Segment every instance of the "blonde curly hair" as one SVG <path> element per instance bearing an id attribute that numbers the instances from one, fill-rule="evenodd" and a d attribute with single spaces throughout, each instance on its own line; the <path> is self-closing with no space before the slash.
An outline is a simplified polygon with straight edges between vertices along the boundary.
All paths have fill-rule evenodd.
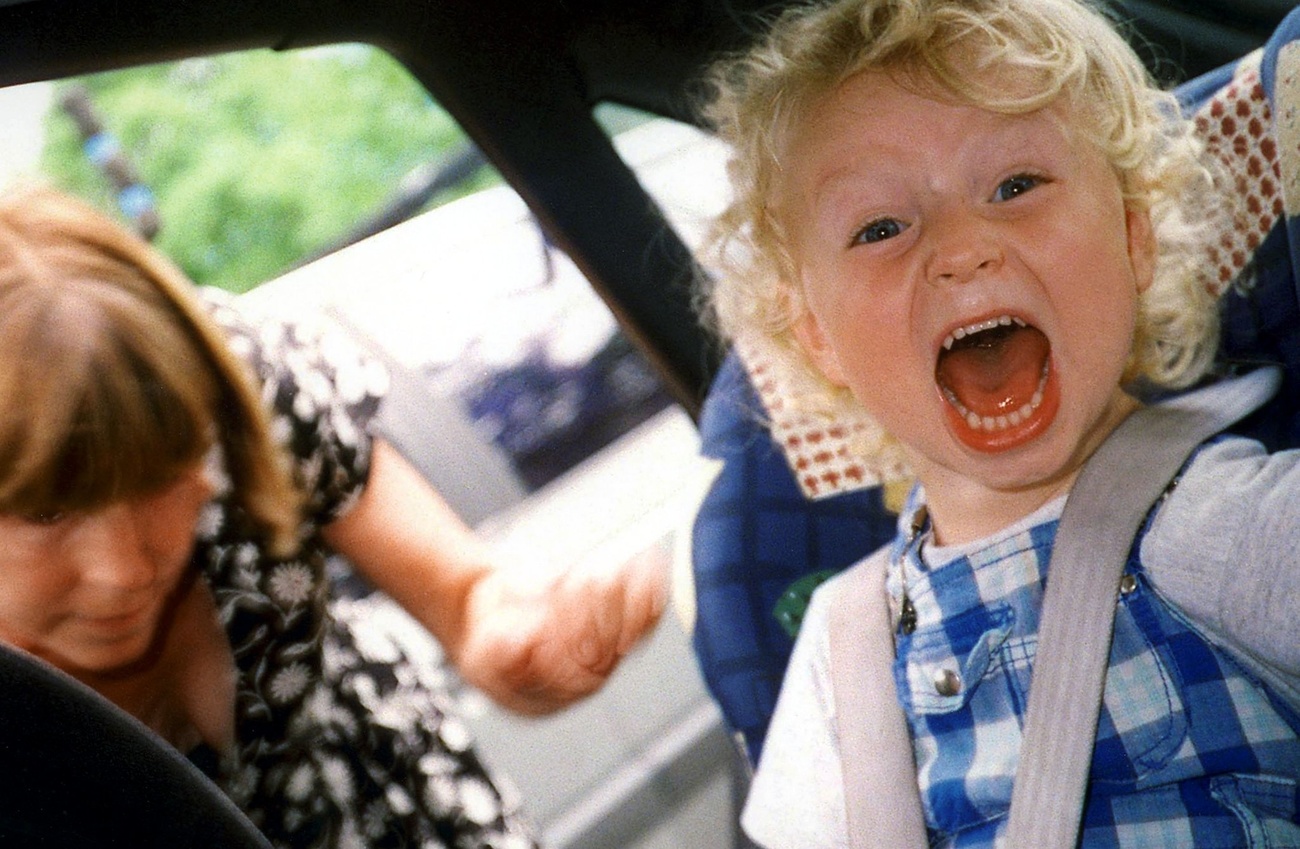
<path id="1" fill-rule="evenodd" d="M 825 381 L 801 351 L 792 330 L 807 310 L 782 221 L 774 207 L 784 149 L 812 106 L 853 76 L 868 70 L 900 71 L 963 103 L 1005 114 L 1026 114 L 1066 100 L 1076 130 L 1099 148 L 1115 170 L 1129 208 L 1149 211 L 1159 247 L 1153 283 L 1140 299 L 1136 334 L 1125 378 L 1171 389 L 1188 386 L 1204 375 L 1214 359 L 1218 335 L 1214 272 L 1203 256 L 1210 232 L 1223 225 L 1224 207 L 1215 201 L 1214 177 L 1173 95 L 1159 87 L 1111 20 L 1079 0 L 838 0 L 786 10 L 753 49 L 718 62 L 711 70 L 703 118 L 732 149 L 728 170 L 733 197 L 714 225 L 705 263 L 718 273 L 702 284 L 702 312 L 726 342 L 760 341 L 801 384 L 798 402 L 813 413 L 862 415 L 846 391 Z"/>

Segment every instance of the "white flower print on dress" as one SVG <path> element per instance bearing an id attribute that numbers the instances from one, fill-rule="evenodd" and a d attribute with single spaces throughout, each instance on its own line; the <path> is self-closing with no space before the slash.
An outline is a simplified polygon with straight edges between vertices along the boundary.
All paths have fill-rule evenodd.
<path id="1" fill-rule="evenodd" d="M 409 794 L 402 787 L 391 785 L 385 790 L 385 797 L 392 811 L 401 816 L 407 816 L 415 810 L 415 803 Z"/>
<path id="2" fill-rule="evenodd" d="M 269 581 L 271 595 L 284 606 L 289 607 L 303 604 L 311 598 L 316 585 L 312 572 L 306 565 L 299 563 L 287 563 L 276 566 Z"/>
<path id="3" fill-rule="evenodd" d="M 313 368 L 301 377 L 300 396 L 305 398 L 310 402 L 312 410 L 316 411 L 328 409 L 334 400 L 333 386 L 327 376 L 318 369 Z"/>
<path id="4" fill-rule="evenodd" d="M 315 416 L 319 414 L 319 409 L 314 405 L 312 400 L 306 393 L 297 395 L 293 401 L 295 414 L 300 417 L 307 418 Z"/>
<path id="5" fill-rule="evenodd" d="M 306 815 L 304 809 L 300 808 L 291 808 L 284 813 L 284 824 L 288 829 L 293 830 L 300 828 L 306 819 Z"/>
<path id="6" fill-rule="evenodd" d="M 399 694 L 391 698 L 381 699 L 372 706 L 372 713 L 373 721 L 378 725 L 401 731 L 420 720 L 421 713 L 418 708 L 406 694 Z"/>
<path id="7" fill-rule="evenodd" d="M 395 662 L 400 656 L 397 645 L 388 633 L 382 628 L 369 627 L 366 619 L 360 619 L 361 626 L 355 629 L 353 635 L 354 645 L 356 649 L 364 659 L 375 663 L 386 664 Z"/>
<path id="8" fill-rule="evenodd" d="M 448 749 L 454 752 L 460 752 L 467 751 L 472 744 L 472 737 L 468 728 L 464 723 L 453 717 L 446 717 L 439 729 L 439 736 Z"/>
<path id="9" fill-rule="evenodd" d="M 362 370 L 354 366 L 350 368 L 346 368 L 339 371 L 335 378 L 335 383 L 339 400 L 348 405 L 356 404 L 366 396 L 367 390 L 365 375 Z"/>
<path id="10" fill-rule="evenodd" d="M 231 350 L 238 358 L 247 360 L 253 352 L 254 347 L 252 341 L 246 337 L 238 336 L 229 338 L 228 343 Z"/>
<path id="11" fill-rule="evenodd" d="M 350 805 L 355 797 L 355 790 L 352 774 L 347 765 L 342 759 L 328 757 L 322 762 L 321 773 L 330 797 L 340 804 Z"/>
<path id="12" fill-rule="evenodd" d="M 239 804 L 251 798 L 258 788 L 262 775 L 261 771 L 256 766 L 249 764 L 244 764 L 237 769 L 226 786 L 226 793 Z"/>
<path id="13" fill-rule="evenodd" d="M 233 567 L 232 581 L 235 587 L 245 591 L 256 591 L 260 580 L 260 573 L 258 567 L 258 562 L 260 554 L 258 547 L 252 543 L 243 543 L 236 547 L 233 558 Z"/>
<path id="14" fill-rule="evenodd" d="M 286 785 L 286 796 L 295 801 L 305 801 L 311 793 L 314 785 L 314 772 L 309 766 L 304 764 L 295 769 Z"/>
<path id="15" fill-rule="evenodd" d="M 389 808 L 378 800 L 374 800 L 366 806 L 361 818 L 361 829 L 365 834 L 369 841 L 377 840 L 384 834 L 389 816 Z"/>
<path id="16" fill-rule="evenodd" d="M 359 832 L 352 820 L 345 821 L 343 832 L 339 835 L 337 843 L 337 849 L 369 849 L 370 842 Z"/>
<path id="17" fill-rule="evenodd" d="M 473 822 L 483 825 L 493 822 L 500 816 L 501 811 L 497 796 L 493 789 L 480 780 L 470 779 L 462 782 L 460 788 L 460 801 L 466 817 Z"/>
<path id="18" fill-rule="evenodd" d="M 447 752 L 436 751 L 423 755 L 418 763 L 421 772 L 430 776 L 452 775 L 458 767 L 459 762 Z"/>
<path id="19" fill-rule="evenodd" d="M 274 700 L 283 704 L 295 699 L 305 691 L 311 678 L 310 670 L 303 663 L 294 663 L 275 672 L 269 686 L 270 697 Z"/>
<path id="20" fill-rule="evenodd" d="M 212 539 L 220 532 L 223 522 L 224 512 L 219 504 L 210 502 L 201 509 L 195 531 L 196 537 L 202 539 Z"/>
<path id="21" fill-rule="evenodd" d="M 356 447 L 361 441 L 361 435 L 345 411 L 336 411 L 331 420 L 335 436 L 341 445 L 352 448 Z"/>
<path id="22" fill-rule="evenodd" d="M 517 834 L 504 835 L 503 841 L 498 844 L 498 849 L 530 849 L 534 845 L 531 840 Z"/>
<path id="23" fill-rule="evenodd" d="M 319 352 L 323 361 L 335 378 L 335 393 L 338 399 L 347 405 L 354 405 L 366 396 L 366 387 L 356 348 L 339 328 L 331 328 L 320 333 Z"/>
<path id="24" fill-rule="evenodd" d="M 259 547 L 254 543 L 250 542 L 245 542 L 237 545 L 235 549 L 234 560 L 235 565 L 241 569 L 249 569 L 256 568 L 260 555 Z"/>
<path id="25" fill-rule="evenodd" d="M 277 445 L 286 446 L 290 444 L 292 437 L 292 424 L 287 416 L 277 415 L 271 420 L 270 437 Z"/>
<path id="26" fill-rule="evenodd" d="M 443 776 L 431 777 L 426 787 L 427 806 L 433 810 L 441 810 L 446 811 L 454 809 L 458 801 L 457 782 L 452 778 Z"/>
<path id="27" fill-rule="evenodd" d="M 313 688 L 304 700 L 299 719 L 303 726 L 315 728 L 333 727 L 348 735 L 356 734 L 358 727 L 357 719 L 335 697 L 331 689 L 323 686 Z"/>

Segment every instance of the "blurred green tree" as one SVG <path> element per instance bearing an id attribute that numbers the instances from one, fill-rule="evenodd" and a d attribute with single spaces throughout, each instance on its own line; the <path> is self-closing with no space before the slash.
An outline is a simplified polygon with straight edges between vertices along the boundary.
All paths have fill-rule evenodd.
<path id="1" fill-rule="evenodd" d="M 154 242 L 198 282 L 243 292 L 285 271 L 344 236 L 354 225 L 382 209 L 409 172 L 437 161 L 465 141 L 457 125 L 395 59 L 380 50 L 359 44 L 288 52 L 252 51 L 90 75 L 64 84 L 85 86 L 101 121 L 155 197 L 161 227 Z M 55 109 L 49 117 L 42 169 L 54 183 L 109 210 L 117 206 L 111 181 L 88 160 L 78 128 L 67 114 Z M 495 178 L 481 169 L 473 179 L 434 199 L 436 204 L 489 184 Z"/>

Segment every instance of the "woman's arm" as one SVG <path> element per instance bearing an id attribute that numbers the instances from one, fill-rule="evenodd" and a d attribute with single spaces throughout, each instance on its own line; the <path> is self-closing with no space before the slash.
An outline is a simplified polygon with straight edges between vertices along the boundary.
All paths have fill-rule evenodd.
<path id="1" fill-rule="evenodd" d="M 465 679 L 505 707 L 526 714 L 544 714 L 561 708 L 597 690 L 625 654 L 656 624 L 665 604 L 667 576 L 652 557 L 634 559 L 616 569 L 602 571 L 571 569 L 554 575 L 520 565 L 497 566 L 488 548 L 391 444 L 375 440 L 369 482 L 354 507 L 323 530 L 327 543 L 353 563 L 360 574 L 403 606 L 439 640 Z"/>

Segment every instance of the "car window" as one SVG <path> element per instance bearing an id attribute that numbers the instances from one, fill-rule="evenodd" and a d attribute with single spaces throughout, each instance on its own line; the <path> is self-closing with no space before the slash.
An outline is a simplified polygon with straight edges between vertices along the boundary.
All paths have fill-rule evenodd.
<path id="1" fill-rule="evenodd" d="M 113 71 L 54 83 L 41 154 L 41 171 L 56 183 L 107 208 L 118 206 L 131 219 L 149 194 L 160 221 L 154 241 L 198 283 L 246 291 L 341 243 L 396 200 L 423 188 L 431 170 L 452 163 L 467 143 L 457 126 L 396 61 L 381 51 L 358 44 L 282 52 L 256 50 Z M 497 180 L 487 169 L 476 166 L 446 191 L 429 193 L 411 212 L 451 199 Z M 124 170 L 138 179 L 139 193 L 124 185 Z"/>
<path id="2" fill-rule="evenodd" d="M 721 141 L 695 126 L 615 104 L 599 104 L 595 111 L 596 118 L 612 137 L 616 149 L 666 216 L 673 228 L 693 250 L 698 250 L 704 242 L 710 221 L 721 211 L 730 194 L 725 171 L 726 147 Z"/>
<path id="3" fill-rule="evenodd" d="M 48 180 L 130 221 L 199 283 L 248 294 L 290 310 L 314 306 L 332 311 L 427 391 L 449 400 L 446 413 L 469 439 L 488 445 L 490 454 L 443 488 L 472 491 L 456 505 L 475 522 L 539 489 L 673 403 L 657 375 L 563 252 L 548 243 L 521 200 L 500 179 L 452 120 L 398 62 L 379 49 L 351 44 L 282 52 L 258 50 L 132 68 L 4 91 L 7 138 L 20 152 L 6 158 L 9 180 L 23 174 Z M 599 116 L 612 134 L 637 139 L 642 160 L 655 157 L 651 115 L 610 107 Z M 353 252 L 367 258 L 317 260 L 406 222 L 375 245 Z"/>

